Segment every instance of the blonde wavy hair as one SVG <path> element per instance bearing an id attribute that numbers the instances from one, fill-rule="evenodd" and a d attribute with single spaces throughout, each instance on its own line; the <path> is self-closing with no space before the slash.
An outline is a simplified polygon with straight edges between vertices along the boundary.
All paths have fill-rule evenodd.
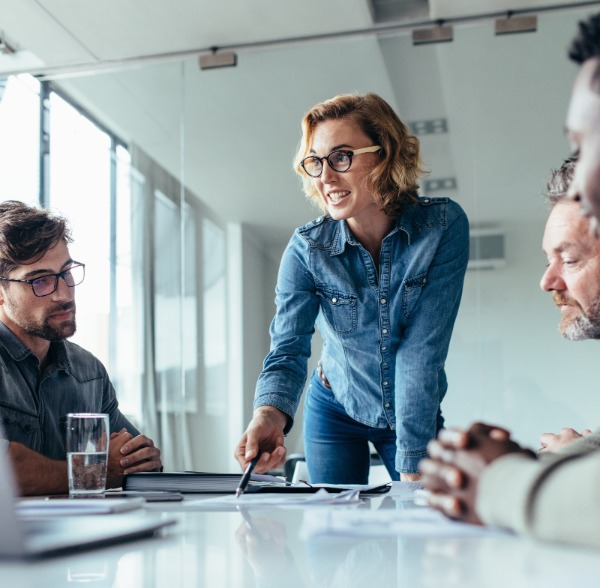
<path id="1" fill-rule="evenodd" d="M 294 160 L 294 170 L 302 179 L 305 195 L 325 212 L 326 208 L 320 198 L 313 179 L 305 173 L 300 163 L 309 153 L 315 129 L 319 124 L 329 120 L 347 119 L 357 124 L 366 135 L 372 140 L 372 144 L 381 146 L 380 160 L 366 179 L 368 189 L 387 215 L 394 218 L 399 216 L 406 203 L 414 202 L 418 199 L 419 178 L 427 172 L 422 166 L 419 140 L 399 118 L 387 102 L 374 93 L 356 94 L 339 95 L 316 105 L 307 112 L 302 121 L 302 136 L 298 150 Z"/>

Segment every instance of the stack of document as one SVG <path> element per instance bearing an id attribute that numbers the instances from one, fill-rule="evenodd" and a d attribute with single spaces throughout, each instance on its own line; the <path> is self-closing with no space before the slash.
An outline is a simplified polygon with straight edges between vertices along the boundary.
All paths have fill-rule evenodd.
<path id="1" fill-rule="evenodd" d="M 242 474 L 191 472 L 144 472 L 127 475 L 123 482 L 123 489 L 127 491 L 164 491 L 186 493 L 203 493 L 220 494 L 235 493 L 241 480 Z M 259 492 L 316 493 L 320 489 L 335 493 L 356 489 L 365 494 L 378 494 L 388 492 L 390 488 L 390 484 L 368 486 L 336 485 L 319 484 L 311 485 L 305 483 L 291 484 L 281 477 L 269 475 L 252 474 L 249 485 L 246 490 L 247 494 Z"/>
<path id="2" fill-rule="evenodd" d="M 123 490 L 148 491 L 165 491 L 187 493 L 235 493 L 240 483 L 242 474 L 224 473 L 212 473 L 183 471 L 185 472 L 143 472 L 127 475 L 123 480 Z M 259 475 L 252 474 L 251 484 L 273 484 L 285 486 L 285 481 L 282 477 Z"/>

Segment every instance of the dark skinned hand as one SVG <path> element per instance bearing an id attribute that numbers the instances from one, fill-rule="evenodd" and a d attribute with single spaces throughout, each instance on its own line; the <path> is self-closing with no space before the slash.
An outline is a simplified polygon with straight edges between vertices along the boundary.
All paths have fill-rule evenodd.
<path id="1" fill-rule="evenodd" d="M 428 501 L 430 505 L 451 518 L 477 524 L 482 524 L 475 509 L 479 479 L 486 466 L 498 458 L 511 453 L 521 453 L 535 457 L 533 452 L 522 447 L 510 439 L 510 433 L 502 428 L 482 423 L 475 423 L 468 430 L 454 429 L 442 429 L 437 438 L 428 444 L 429 459 L 421 460 L 419 466 L 422 476 L 421 483 L 430 493 Z"/>

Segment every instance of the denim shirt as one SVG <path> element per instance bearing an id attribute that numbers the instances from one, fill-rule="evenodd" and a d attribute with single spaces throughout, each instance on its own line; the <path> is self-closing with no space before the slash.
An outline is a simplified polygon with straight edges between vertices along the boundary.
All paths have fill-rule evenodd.
<path id="1" fill-rule="evenodd" d="M 41 374 L 38 358 L 0 321 L 0 417 L 4 430 L 3 437 L 9 441 L 18 442 L 37 452 L 54 459 L 66 460 L 65 433 L 66 415 L 71 412 L 97 412 L 109 414 L 110 431 L 115 432 L 125 428 L 136 437 L 140 432 L 120 413 L 114 389 L 102 363 L 90 353 L 72 342 L 64 341 L 50 343 L 48 364 Z"/>
<path id="2" fill-rule="evenodd" d="M 351 418 L 370 427 L 395 429 L 397 438 L 396 468 L 400 472 L 415 473 L 420 459 L 426 455 L 426 445 L 443 425 L 440 405 L 448 387 L 444 367 L 452 331 L 459 307 L 469 254 L 469 230 L 467 216 L 457 203 L 447 198 L 420 198 L 417 203 L 408 205 L 382 243 L 378 271 L 369 253 L 354 237 L 345 221 L 336 221 L 327 216 L 321 217 L 296 230 L 282 256 L 276 290 L 276 313 L 270 328 L 271 346 L 257 383 L 254 406 L 271 405 L 290 416 L 290 427 L 305 385 L 311 338 L 316 325 L 324 339 L 320 362 L 334 394 Z"/>

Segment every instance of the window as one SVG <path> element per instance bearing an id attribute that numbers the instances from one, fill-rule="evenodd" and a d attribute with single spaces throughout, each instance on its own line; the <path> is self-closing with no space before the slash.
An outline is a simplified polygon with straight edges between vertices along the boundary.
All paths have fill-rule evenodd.
<path id="1" fill-rule="evenodd" d="M 15 199 L 30 203 L 38 202 L 39 186 L 40 128 L 40 84 L 34 77 L 27 75 L 0 78 L 0 128 L 2 139 L 0 143 L 0 201 Z"/>
<path id="2" fill-rule="evenodd" d="M 122 411 L 163 449 L 163 460 L 172 469 L 194 468 L 198 432 L 206 423 L 206 416 L 225 430 L 226 408 L 223 388 L 226 382 L 226 276 L 225 233 L 216 220 L 208 218 L 195 195 L 183 191 L 180 183 L 135 145 L 126 144 L 56 86 L 25 75 L 0 79 L 0 166 L 0 200 L 15 199 L 51 207 L 70 219 L 74 241 L 70 248 L 73 259 L 86 263 L 86 279 L 77 289 L 77 332 L 73 340 L 93 353 L 105 364 L 116 389 Z"/>
<path id="3" fill-rule="evenodd" d="M 110 251 L 111 237 L 111 137 L 55 92 L 51 92 L 49 99 L 49 191 L 48 204 L 59 211 L 69 219 L 72 228 L 74 242 L 70 248 L 73 258 L 86 264 L 86 279 L 77 290 L 78 328 L 73 340 L 85 348 L 91 350 L 105 365 L 109 366 L 109 317 L 111 313 L 110 287 L 111 283 Z"/>
<path id="4" fill-rule="evenodd" d="M 195 223 L 189 205 L 184 205 L 183 236 L 179 207 L 158 190 L 155 195 L 156 216 L 154 253 L 155 257 L 154 302 L 155 313 L 154 334 L 156 349 L 156 369 L 158 380 L 159 409 L 164 412 L 176 411 L 196 412 L 198 391 L 197 378 L 198 353 L 196 271 L 196 236 Z M 183 261 L 180 254 L 182 238 L 185 242 Z"/>

